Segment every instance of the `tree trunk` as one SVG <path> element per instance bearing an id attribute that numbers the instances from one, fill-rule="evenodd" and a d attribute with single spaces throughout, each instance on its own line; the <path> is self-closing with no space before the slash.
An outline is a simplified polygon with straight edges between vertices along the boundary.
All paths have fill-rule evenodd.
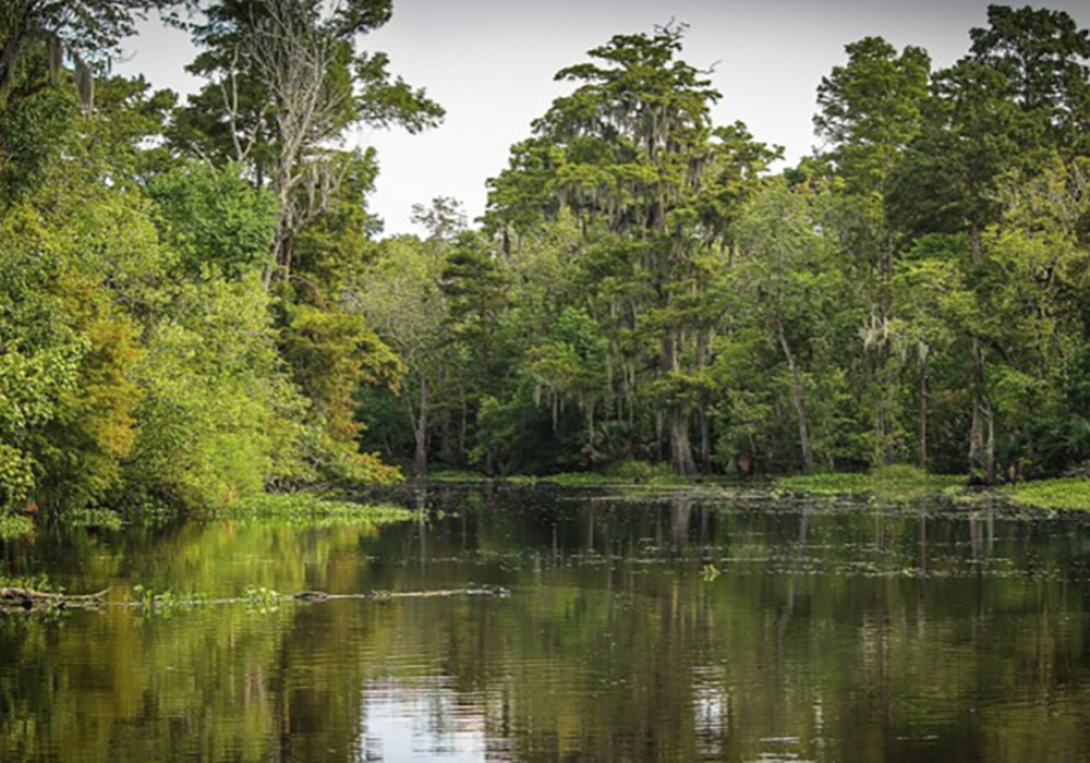
<path id="1" fill-rule="evenodd" d="M 697 410 L 698 425 L 700 434 L 700 466 L 703 473 L 708 475 L 712 474 L 711 443 L 710 423 L 708 414 L 709 400 L 709 394 L 706 389 L 701 389 L 698 397 Z M 696 368 L 701 371 L 707 365 L 708 347 L 710 341 L 709 332 L 702 327 L 697 333 L 696 344 Z"/>
<path id="2" fill-rule="evenodd" d="M 987 429 L 985 459 L 985 467 L 988 484 L 993 485 L 996 483 L 995 447 L 995 437 L 994 416 L 989 404 L 985 409 Z"/>
<path id="3" fill-rule="evenodd" d="M 9 34 L 0 54 L 0 105 L 5 102 L 12 86 L 16 69 L 29 28 L 31 7 L 29 3 L 23 1 L 18 20 Z"/>
<path id="4" fill-rule="evenodd" d="M 712 465 L 711 444 L 710 423 L 708 413 L 708 405 L 707 401 L 702 399 L 699 407 L 698 414 L 701 442 L 701 466 L 705 474 L 711 474 L 713 470 Z"/>
<path id="5" fill-rule="evenodd" d="M 994 424 L 992 411 L 984 393 L 984 360 L 979 341 L 974 337 L 972 344 L 974 371 L 974 380 L 972 396 L 972 412 L 969 449 L 969 478 L 971 484 L 994 484 L 995 480 Z"/>
<path id="6" fill-rule="evenodd" d="M 928 378 L 929 358 L 924 353 L 920 365 L 919 396 L 919 468 L 925 472 L 928 467 L 928 387 L 927 382 Z"/>
<path id="7" fill-rule="evenodd" d="M 972 341 L 973 369 L 973 380 L 971 398 L 971 416 L 968 459 L 969 463 L 969 477 L 970 483 L 980 483 L 985 481 L 984 456 L 983 417 L 981 396 L 978 389 L 982 372 L 981 352 L 978 341 L 975 337 Z"/>
<path id="8" fill-rule="evenodd" d="M 686 407 L 680 404 L 672 404 L 669 410 L 669 432 L 671 460 L 676 475 L 691 476 L 697 473 L 693 457 L 689 430 L 690 418 L 689 412 Z"/>
<path id="9" fill-rule="evenodd" d="M 804 470 L 809 473 L 814 467 L 814 459 L 808 429 L 807 417 L 803 403 L 801 378 L 794 355 L 787 340 L 782 324 L 777 322 L 779 340 L 787 361 L 792 378 L 792 402 L 798 418 L 798 430 Z"/>
<path id="10" fill-rule="evenodd" d="M 429 407 L 429 390 L 427 380 L 422 374 L 419 381 L 421 385 L 419 407 L 414 428 L 415 448 L 413 467 L 414 476 L 423 477 L 427 471 L 427 427 Z"/>
<path id="11" fill-rule="evenodd" d="M 994 484 L 995 478 L 994 447 L 994 424 L 992 420 L 992 413 L 985 394 L 985 377 L 984 356 L 979 339 L 974 336 L 972 340 L 973 372 L 971 421 L 969 449 L 969 479 L 971 484 Z M 981 259 L 981 247 L 979 229 L 972 223 L 970 231 L 970 242 L 971 256 L 973 263 L 979 263 Z M 988 429 L 985 437 L 985 425 Z"/>
<path id="12" fill-rule="evenodd" d="M 672 400 L 668 406 L 668 431 L 671 463 L 676 474 L 690 476 L 697 473 L 693 456 L 689 429 L 690 425 L 690 412 L 688 403 L 683 400 Z M 663 342 L 663 359 L 662 368 L 664 373 L 677 373 L 680 369 L 680 362 L 678 350 L 679 339 L 676 330 L 671 330 Z"/>

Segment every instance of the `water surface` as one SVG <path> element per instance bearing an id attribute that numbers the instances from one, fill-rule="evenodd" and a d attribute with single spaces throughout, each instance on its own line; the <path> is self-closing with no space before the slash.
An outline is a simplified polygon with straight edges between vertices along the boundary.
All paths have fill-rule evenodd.
<path id="1" fill-rule="evenodd" d="M 0 616 L 0 761 L 445 761 L 868 761 L 1069 761 L 1090 759 L 1090 523 L 1080 514 L 1043 515 L 996 506 L 959 507 L 929 502 L 892 506 L 857 500 L 707 492 L 622 495 L 541 487 L 449 486 L 399 494 L 399 501 L 427 508 L 421 521 L 383 527 L 200 523 L 105 532 L 40 533 L 32 540 L 0 544 L 0 570 L 8 575 L 43 575 L 72 592 L 110 588 L 117 602 L 136 584 L 182 596 L 239 597 L 251 585 L 288 593 L 310 589 L 339 593 L 436 590 L 485 585 L 510 588 L 510 597 L 355 599 L 273 606 L 263 601 L 150 611 L 111 605 L 100 611 Z"/>

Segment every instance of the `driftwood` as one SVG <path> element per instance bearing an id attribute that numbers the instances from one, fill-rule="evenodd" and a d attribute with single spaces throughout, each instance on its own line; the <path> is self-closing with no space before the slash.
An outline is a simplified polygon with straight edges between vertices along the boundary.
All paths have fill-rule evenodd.
<path id="1" fill-rule="evenodd" d="M 14 609 L 19 608 L 24 609 L 77 606 L 82 607 L 97 607 L 103 605 L 109 589 L 90 594 L 75 595 L 37 591 L 31 589 L 15 587 L 0 587 L 0 608 Z"/>
<path id="2" fill-rule="evenodd" d="M 320 591 L 305 591 L 294 594 L 290 598 L 303 601 L 321 601 L 339 599 L 383 599 L 406 598 L 432 598 L 464 595 L 471 596 L 485 596 L 501 598 L 509 596 L 511 590 L 500 587 L 489 587 L 487 588 L 447 589 L 427 591 L 372 591 L 360 594 L 331 594 Z"/>
<path id="3" fill-rule="evenodd" d="M 54 608 L 76 607 L 95 608 L 104 606 L 157 607 L 161 604 L 156 601 L 105 601 L 109 589 L 90 594 L 75 595 L 45 592 L 15 587 L 0 587 L 0 613 L 21 610 L 27 611 Z M 353 599 L 360 600 L 387 600 L 407 598 L 432 598 L 462 596 L 481 596 L 499 598 L 510 596 L 511 590 L 499 586 L 493 587 L 454 589 L 444 589 L 428 591 L 372 591 L 354 594 L 333 594 L 321 591 L 309 590 L 290 595 L 273 594 L 266 603 L 292 600 L 310 602 Z M 224 598 L 220 599 L 202 599 L 191 602 L 182 600 L 165 605 L 170 607 L 179 606 L 246 603 L 253 604 L 254 598 Z"/>

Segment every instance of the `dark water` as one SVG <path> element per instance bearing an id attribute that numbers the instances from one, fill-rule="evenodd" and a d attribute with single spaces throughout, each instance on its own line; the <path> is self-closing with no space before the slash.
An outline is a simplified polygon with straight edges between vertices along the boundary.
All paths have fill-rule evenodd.
<path id="1" fill-rule="evenodd" d="M 158 591 L 238 597 L 251 584 L 288 592 L 313 588 L 338 593 L 501 585 L 512 596 L 333 601 L 265 606 L 261 602 L 166 608 L 157 614 L 115 605 L 96 612 L 0 616 L 0 761 L 445 761 L 887 761 L 1090 761 L 1090 523 L 1081 515 L 1020 515 L 1000 507 L 876 506 L 863 501 L 807 501 L 761 494 L 609 497 L 599 493 L 520 488 L 444 488 L 403 499 L 428 505 L 427 520 L 394 526 L 317 528 L 230 523 L 59 535 L 0 546 L 0 571 L 10 575 L 43 574 L 72 592 L 105 588 L 122 600 L 136 582 Z"/>

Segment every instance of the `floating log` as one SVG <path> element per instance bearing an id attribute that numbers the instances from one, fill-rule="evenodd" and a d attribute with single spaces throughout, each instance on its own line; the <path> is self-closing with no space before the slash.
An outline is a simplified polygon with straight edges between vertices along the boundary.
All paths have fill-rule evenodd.
<path id="1" fill-rule="evenodd" d="M 497 586 L 495 587 L 456 589 L 445 589 L 425 591 L 379 591 L 375 590 L 357 594 L 331 594 L 326 592 L 309 590 L 294 594 L 290 598 L 302 601 L 321 601 L 337 599 L 383 599 L 406 598 L 427 598 L 446 597 L 462 595 L 471 596 L 486 596 L 500 598 L 510 596 L 511 590 Z"/>
<path id="2" fill-rule="evenodd" d="M 336 594 L 314 590 L 308 590 L 289 595 L 274 594 L 267 603 L 290 600 L 312 602 L 349 599 L 364 600 L 380 600 L 430 598 L 461 596 L 480 596 L 502 598 L 510 596 L 512 592 L 506 588 L 495 586 L 491 587 L 413 591 L 393 591 L 375 590 L 362 593 Z M 39 591 L 18 587 L 0 587 L 0 611 L 27 610 L 73 607 L 86 607 L 90 608 L 106 606 L 105 598 L 110 589 L 94 593 L 77 595 Z M 113 606 L 140 607 L 178 607 L 220 604 L 255 603 L 253 598 L 224 598 L 220 599 L 199 599 L 191 602 L 183 599 L 169 602 L 122 601 L 108 602 Z"/>
<path id="3" fill-rule="evenodd" d="M 0 608 L 14 608 L 31 609 L 37 607 L 47 607 L 54 606 L 59 607 L 72 606 L 93 607 L 102 606 L 109 589 L 90 594 L 82 594 L 78 595 L 37 591 L 32 589 L 17 587 L 0 587 Z"/>

